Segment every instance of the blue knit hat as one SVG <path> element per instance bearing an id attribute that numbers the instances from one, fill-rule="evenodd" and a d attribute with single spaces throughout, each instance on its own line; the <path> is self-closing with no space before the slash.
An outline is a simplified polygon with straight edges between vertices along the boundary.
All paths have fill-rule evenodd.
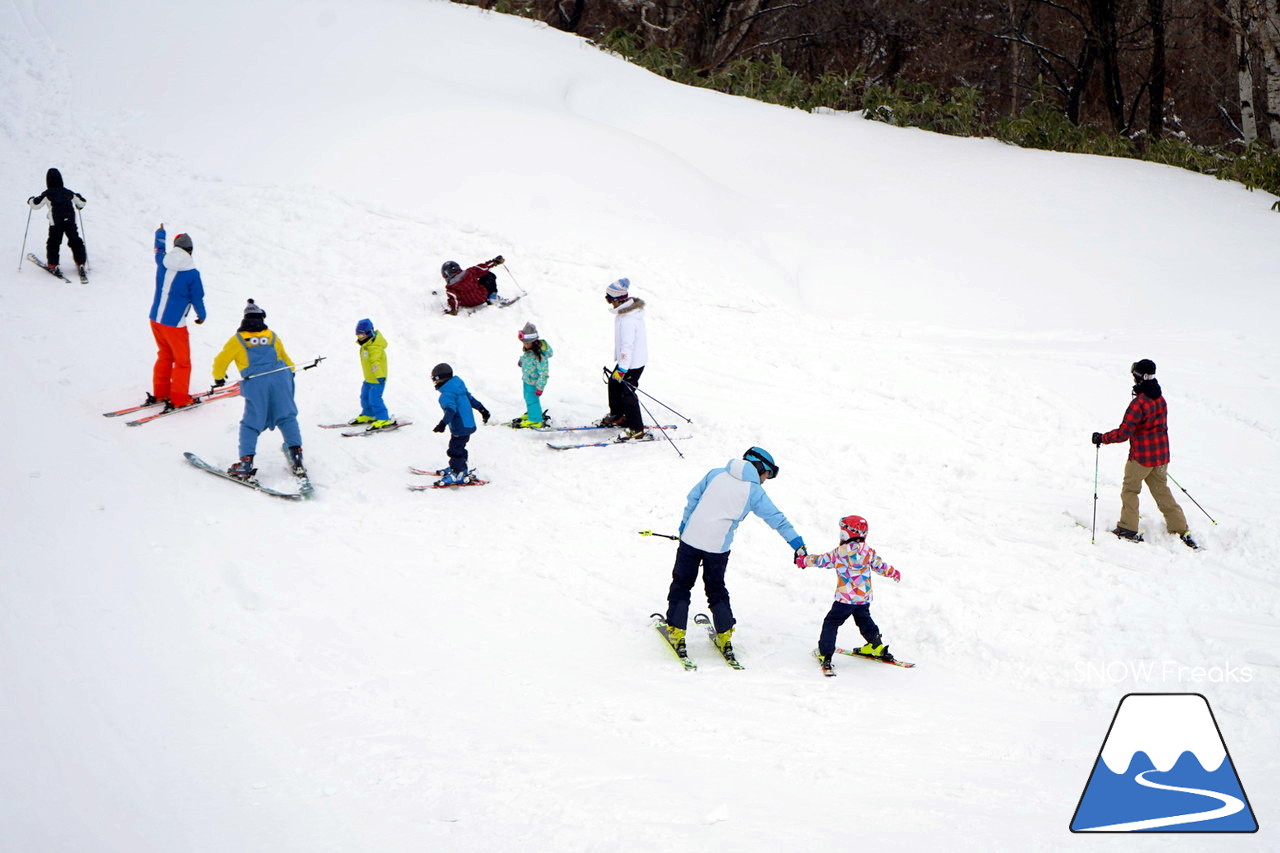
<path id="1" fill-rule="evenodd" d="M 363 334 L 370 335 L 375 331 L 374 326 L 371 320 L 367 318 L 358 321 L 355 331 L 357 335 Z"/>
<path id="2" fill-rule="evenodd" d="M 628 278 L 621 278 L 607 285 L 606 294 L 609 298 L 619 299 L 628 297 L 630 283 Z"/>

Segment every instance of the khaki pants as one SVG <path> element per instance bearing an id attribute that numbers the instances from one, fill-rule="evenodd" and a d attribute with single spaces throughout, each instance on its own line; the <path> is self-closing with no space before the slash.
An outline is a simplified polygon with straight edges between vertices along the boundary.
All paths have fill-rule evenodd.
<path id="1" fill-rule="evenodd" d="M 1139 494 L 1144 481 L 1165 519 L 1169 533 L 1178 534 L 1189 532 L 1185 516 L 1167 485 L 1167 465 L 1147 467 L 1131 459 L 1126 462 L 1121 493 L 1122 508 L 1119 523 L 1119 527 L 1135 532 L 1139 531 Z"/>

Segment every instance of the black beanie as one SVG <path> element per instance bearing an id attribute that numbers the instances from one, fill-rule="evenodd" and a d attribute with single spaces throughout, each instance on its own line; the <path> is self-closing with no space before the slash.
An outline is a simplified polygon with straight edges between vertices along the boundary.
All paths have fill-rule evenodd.
<path id="1" fill-rule="evenodd" d="M 1131 372 L 1136 375 L 1144 376 L 1154 376 L 1156 372 L 1156 364 L 1151 359 L 1142 359 L 1135 362 L 1131 367 Z"/>

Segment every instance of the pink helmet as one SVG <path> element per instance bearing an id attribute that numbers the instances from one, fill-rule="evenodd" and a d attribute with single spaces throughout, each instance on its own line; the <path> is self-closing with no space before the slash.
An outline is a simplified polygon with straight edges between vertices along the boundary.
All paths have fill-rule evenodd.
<path id="1" fill-rule="evenodd" d="M 848 540 L 864 540 L 867 534 L 868 528 L 868 524 L 865 518 L 855 515 L 851 515 L 845 517 L 840 520 L 840 527 L 843 539 Z"/>

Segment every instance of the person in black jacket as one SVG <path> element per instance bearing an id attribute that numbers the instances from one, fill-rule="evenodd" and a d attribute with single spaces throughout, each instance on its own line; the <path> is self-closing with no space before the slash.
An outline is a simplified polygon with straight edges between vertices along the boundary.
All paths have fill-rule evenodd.
<path id="1" fill-rule="evenodd" d="M 47 245 L 47 268 L 58 273 L 61 242 L 65 235 L 80 274 L 85 276 L 86 249 L 77 229 L 75 211 L 84 207 L 86 200 L 83 196 L 65 187 L 59 170 L 51 167 L 46 174 L 46 191 L 27 200 L 31 209 L 48 208 L 50 223 Z"/>

